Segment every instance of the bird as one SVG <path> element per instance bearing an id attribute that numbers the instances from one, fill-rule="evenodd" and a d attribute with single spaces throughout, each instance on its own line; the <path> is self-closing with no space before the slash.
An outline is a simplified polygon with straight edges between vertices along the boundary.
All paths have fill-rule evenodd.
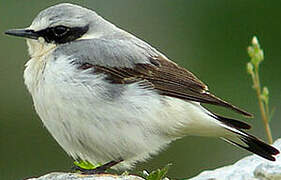
<path id="1" fill-rule="evenodd" d="M 102 165 L 95 170 L 82 171 L 90 174 L 101 172 L 111 168 L 119 170 L 132 169 L 136 163 L 145 161 L 165 148 L 172 142 L 185 136 L 202 136 L 219 138 L 227 142 L 256 154 L 261 157 L 271 161 L 275 161 L 275 156 L 279 153 L 277 149 L 245 131 L 252 127 L 244 122 L 220 115 L 202 106 L 208 104 L 227 108 L 247 117 L 252 117 L 252 114 L 217 97 L 209 91 L 208 87 L 191 72 L 175 63 L 158 50 L 146 42 L 118 27 L 105 19 L 94 11 L 78 5 L 67 3 L 62 3 L 54 5 L 43 10 L 37 15 L 29 27 L 22 29 L 8 29 L 5 34 L 26 38 L 30 58 L 25 66 L 24 75 L 24 81 L 33 100 L 34 108 L 47 129 L 60 146 L 74 159 Z"/>

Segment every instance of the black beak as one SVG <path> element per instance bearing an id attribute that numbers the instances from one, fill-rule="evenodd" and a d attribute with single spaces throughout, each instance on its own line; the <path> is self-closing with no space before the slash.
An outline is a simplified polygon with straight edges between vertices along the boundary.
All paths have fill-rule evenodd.
<path id="1" fill-rule="evenodd" d="M 39 38 L 39 34 L 34 31 L 35 30 L 25 29 L 13 29 L 5 31 L 5 34 L 15 36 L 23 37 L 33 39 L 37 39 Z"/>

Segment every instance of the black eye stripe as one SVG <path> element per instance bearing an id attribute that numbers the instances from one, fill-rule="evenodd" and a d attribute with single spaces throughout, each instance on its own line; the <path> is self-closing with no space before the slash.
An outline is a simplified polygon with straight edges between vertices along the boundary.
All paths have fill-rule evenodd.
<path id="1" fill-rule="evenodd" d="M 64 26 L 58 25 L 60 26 L 51 27 L 37 32 L 37 34 L 45 39 L 46 42 L 51 43 L 60 44 L 70 42 L 75 40 L 79 38 L 88 31 L 89 27 L 88 25 L 87 25 L 83 27 L 72 27 L 72 28 Z"/>

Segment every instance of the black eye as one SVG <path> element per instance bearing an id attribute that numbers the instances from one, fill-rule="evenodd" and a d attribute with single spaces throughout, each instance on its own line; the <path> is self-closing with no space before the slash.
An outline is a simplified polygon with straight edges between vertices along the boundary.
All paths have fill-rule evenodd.
<path id="1" fill-rule="evenodd" d="M 60 37 L 64 36 L 69 30 L 70 29 L 64 26 L 57 26 L 53 28 L 52 29 L 52 30 L 55 36 Z"/>

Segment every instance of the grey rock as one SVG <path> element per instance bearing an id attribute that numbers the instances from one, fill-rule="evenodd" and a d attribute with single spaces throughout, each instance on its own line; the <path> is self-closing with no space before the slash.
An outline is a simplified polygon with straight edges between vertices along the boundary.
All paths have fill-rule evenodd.
<path id="1" fill-rule="evenodd" d="M 131 175 L 119 175 L 105 174 L 87 175 L 83 175 L 76 173 L 69 173 L 57 172 L 53 172 L 37 178 L 31 178 L 26 180 L 145 180 L 142 178 L 137 176 Z"/>
<path id="2" fill-rule="evenodd" d="M 258 166 L 257 167 L 254 172 L 254 176 L 259 179 L 262 180 L 281 180 L 281 164 L 275 165 L 265 164 L 261 164 Z"/>
<path id="3" fill-rule="evenodd" d="M 210 170 L 204 171 L 197 176 L 190 179 L 191 180 L 281 180 L 281 155 L 278 155 L 275 162 L 272 162 L 261 158 L 256 155 L 252 155 L 242 159 L 231 165 L 219 168 L 214 170 Z M 273 146 L 280 150 L 281 150 L 281 139 L 280 137 L 273 145 Z"/>

